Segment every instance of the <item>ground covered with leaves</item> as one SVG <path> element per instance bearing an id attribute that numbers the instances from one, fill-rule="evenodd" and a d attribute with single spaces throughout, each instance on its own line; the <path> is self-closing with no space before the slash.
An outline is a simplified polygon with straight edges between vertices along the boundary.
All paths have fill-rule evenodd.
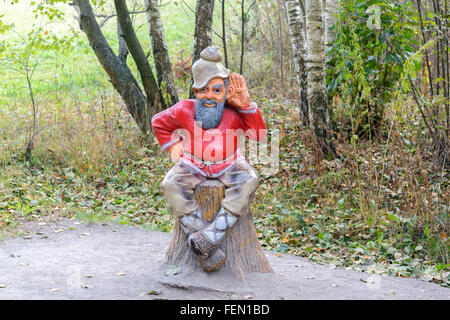
<path id="1" fill-rule="evenodd" d="M 252 207 L 258 236 L 264 249 L 308 257 L 317 262 L 374 273 L 418 278 L 450 286 L 449 241 L 447 236 L 448 224 L 448 173 L 437 169 L 422 155 L 412 149 L 397 132 L 406 132 L 399 121 L 386 130 L 389 134 L 370 141 L 339 142 L 338 149 L 345 157 L 341 160 L 317 160 L 308 130 L 299 125 L 298 112 L 288 101 L 264 101 L 258 102 L 270 129 L 278 129 L 280 133 L 280 147 L 279 170 L 271 176 L 261 175 L 260 187 Z M 93 169 L 89 162 L 71 162 L 57 161 L 47 154 L 44 162 L 39 160 L 40 152 L 31 163 L 18 157 L 0 162 L 0 226 L 3 236 L 21 232 L 21 220 L 50 221 L 58 217 L 74 217 L 94 222 L 113 221 L 123 224 L 139 225 L 145 228 L 171 232 L 174 221 L 169 212 L 159 185 L 172 164 L 167 155 L 160 152 L 156 140 L 144 143 L 128 132 L 114 139 L 119 151 L 128 156 L 106 166 Z M 134 124 L 129 118 L 120 128 L 125 131 Z M 262 165 L 255 165 L 257 171 L 262 172 Z M 409 143 L 415 143 L 411 137 Z"/>

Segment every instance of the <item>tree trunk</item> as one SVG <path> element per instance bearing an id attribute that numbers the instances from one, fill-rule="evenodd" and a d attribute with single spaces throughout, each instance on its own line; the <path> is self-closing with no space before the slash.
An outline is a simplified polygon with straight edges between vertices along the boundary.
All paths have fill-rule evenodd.
<path id="1" fill-rule="evenodd" d="M 118 53 L 118 57 L 125 65 L 128 55 L 128 50 L 123 34 L 119 21 L 117 21 L 117 29 L 119 46 Z"/>
<path id="2" fill-rule="evenodd" d="M 335 41 L 336 35 L 335 31 L 330 29 L 334 24 L 336 20 L 337 6 L 337 1 L 335 0 L 326 0 L 325 15 L 325 46 L 326 52 L 328 52 L 332 46 L 334 41 Z"/>
<path id="3" fill-rule="evenodd" d="M 194 44 L 194 49 L 192 57 L 192 64 L 200 58 L 201 51 L 212 44 L 212 28 L 214 5 L 214 0 L 198 0 L 196 6 L 195 21 Z M 194 98 L 193 90 L 190 90 L 190 98 Z M 193 79 L 191 76 L 191 89 L 193 84 Z"/>
<path id="4" fill-rule="evenodd" d="M 227 232 L 226 237 L 223 241 L 220 249 L 226 254 L 227 258 L 224 265 L 218 272 L 232 275 L 239 279 L 243 279 L 245 273 L 256 272 L 264 273 L 273 271 L 263 251 L 257 238 L 250 209 L 247 210 Z M 183 265 L 194 270 L 203 270 L 188 243 L 188 238 L 186 233 L 182 229 L 177 218 L 174 229 L 173 236 L 166 255 L 166 263 L 170 265 Z M 195 198 L 198 203 L 205 222 L 211 222 L 215 217 L 220 207 L 221 201 L 224 197 L 225 193 L 225 187 L 217 180 L 210 179 L 200 184 L 195 191 Z"/>
<path id="5" fill-rule="evenodd" d="M 221 2 L 222 5 L 221 9 L 222 35 L 222 40 L 224 55 L 225 68 L 228 68 L 228 55 L 226 42 L 226 38 L 225 19 L 225 1 L 223 0 Z"/>
<path id="6" fill-rule="evenodd" d="M 147 98 L 148 104 L 153 105 L 156 112 L 162 111 L 166 107 L 163 100 L 146 55 L 142 48 L 134 30 L 127 6 L 125 0 L 114 0 L 118 20 L 121 26 L 122 30 L 128 49 L 134 60 L 138 69 Z"/>
<path id="7" fill-rule="evenodd" d="M 80 13 L 79 21 L 81 29 L 85 32 L 90 44 L 103 68 L 108 75 L 114 87 L 119 93 L 123 99 L 127 107 L 129 112 L 135 120 L 141 131 L 147 134 L 151 131 L 151 119 L 153 108 L 147 104 L 147 100 L 140 88 L 138 83 L 127 66 L 115 54 L 102 33 L 96 20 L 91 6 L 89 0 L 74 0 L 74 4 Z"/>
<path id="8" fill-rule="evenodd" d="M 305 45 L 305 16 L 301 8 L 299 0 L 289 0 L 285 2 L 288 23 L 293 54 L 294 63 L 299 90 L 299 101 L 302 120 L 305 126 L 309 124 L 309 109 L 307 95 L 307 75 L 305 65 L 306 50 Z"/>
<path id="9" fill-rule="evenodd" d="M 175 105 L 178 101 L 178 95 L 175 84 L 172 67 L 164 34 L 164 31 L 159 12 L 157 2 L 157 0 L 145 0 L 146 12 L 147 19 L 151 41 L 154 60 L 157 73 L 158 84 L 167 105 Z"/>
<path id="10" fill-rule="evenodd" d="M 308 85 L 307 90 L 308 103 L 309 107 L 309 118 L 310 126 L 313 131 L 324 157 L 331 159 L 337 157 L 336 149 L 331 139 L 329 109 L 326 92 L 325 70 L 324 69 L 325 61 L 323 41 L 323 6 L 322 1 L 312 0 L 305 0 L 306 22 L 306 27 L 307 41 L 306 39 L 307 55 L 306 59 L 307 81 Z"/>

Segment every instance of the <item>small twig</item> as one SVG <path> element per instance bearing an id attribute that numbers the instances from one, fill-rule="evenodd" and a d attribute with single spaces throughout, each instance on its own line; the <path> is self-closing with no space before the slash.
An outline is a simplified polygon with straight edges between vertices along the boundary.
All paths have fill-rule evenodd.
<path id="1" fill-rule="evenodd" d="M 95 17 L 101 18 L 105 18 L 99 23 L 99 27 L 102 28 L 107 21 L 112 18 L 117 16 L 117 14 L 106 15 L 104 14 L 95 14 Z M 133 15 L 144 13 L 147 11 L 131 11 L 130 14 Z"/>

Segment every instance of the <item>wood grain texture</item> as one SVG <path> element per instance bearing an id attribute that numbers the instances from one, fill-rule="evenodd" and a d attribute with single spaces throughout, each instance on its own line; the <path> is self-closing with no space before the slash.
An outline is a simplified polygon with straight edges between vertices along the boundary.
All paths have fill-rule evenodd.
<path id="1" fill-rule="evenodd" d="M 247 210 L 227 232 L 226 236 L 220 247 L 227 255 L 227 259 L 222 269 L 217 272 L 230 274 L 239 279 L 244 279 L 245 273 L 257 272 L 264 273 L 273 271 L 261 247 L 254 227 L 253 218 L 250 210 Z M 181 265 L 193 270 L 202 270 L 202 268 L 197 260 L 188 243 L 188 238 L 186 234 L 181 228 L 178 218 L 175 223 L 173 234 L 169 248 L 166 254 L 166 263 L 170 265 Z M 207 180 L 198 186 L 195 191 L 195 196 L 203 215 L 205 221 L 212 221 L 220 208 L 220 203 L 224 196 L 225 187 L 218 180 Z"/>

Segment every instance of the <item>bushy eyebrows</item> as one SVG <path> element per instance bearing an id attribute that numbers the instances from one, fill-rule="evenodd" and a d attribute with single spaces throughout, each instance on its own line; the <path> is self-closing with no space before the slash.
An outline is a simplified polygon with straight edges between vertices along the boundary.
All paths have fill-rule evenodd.
<path id="1" fill-rule="evenodd" d="M 212 87 L 213 89 L 220 88 L 224 85 L 222 84 L 217 84 L 219 85 L 215 85 Z"/>

